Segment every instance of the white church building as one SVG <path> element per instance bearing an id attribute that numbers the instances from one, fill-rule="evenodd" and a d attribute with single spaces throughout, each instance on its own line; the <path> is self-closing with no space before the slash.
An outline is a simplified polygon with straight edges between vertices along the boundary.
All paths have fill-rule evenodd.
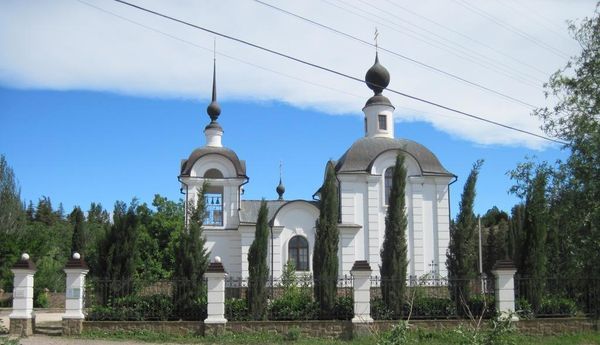
<path id="1" fill-rule="evenodd" d="M 387 202 L 395 159 L 398 154 L 404 155 L 407 172 L 406 197 L 408 224 L 407 234 L 409 263 L 408 274 L 414 277 L 430 274 L 445 277 L 447 273 L 445 265 L 449 236 L 449 186 L 457 177 L 446 170 L 432 152 L 418 142 L 394 138 L 393 106 L 388 98 L 381 94 L 390 82 L 389 72 L 379 62 L 376 56 L 374 65 L 367 71 L 365 79 L 374 95 L 367 100 L 363 110 L 365 117 L 365 136 L 357 139 L 336 163 L 336 172 L 339 183 L 340 221 L 339 253 L 340 275 L 348 274 L 355 260 L 368 260 L 375 276 L 379 274 L 380 254 L 384 237 Z M 235 151 L 222 145 L 223 130 L 217 121 L 221 111 L 216 98 L 215 72 L 214 71 L 212 101 L 207 109 L 211 121 L 205 128 L 206 143 L 192 152 L 181 164 L 179 179 L 187 201 L 193 202 L 205 180 L 210 185 L 205 194 L 208 215 L 204 223 L 206 245 L 212 257 L 219 256 L 230 277 L 249 276 L 247 254 L 253 241 L 260 200 L 242 200 L 243 186 L 250 181 L 246 173 L 246 162 L 239 159 Z M 283 200 L 284 188 L 280 181 L 277 191 L 279 200 L 267 200 L 271 233 L 268 262 L 275 279 L 281 275 L 285 262 L 294 261 L 297 271 L 312 272 L 312 258 L 315 241 L 315 226 L 319 213 L 317 200 Z"/>

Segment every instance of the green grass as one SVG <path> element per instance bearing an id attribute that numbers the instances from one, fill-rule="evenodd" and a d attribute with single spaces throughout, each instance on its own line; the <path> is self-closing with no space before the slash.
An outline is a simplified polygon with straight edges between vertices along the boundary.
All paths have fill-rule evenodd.
<path id="1" fill-rule="evenodd" d="M 147 331 L 120 331 L 96 332 L 85 332 L 79 337 L 89 339 L 132 340 L 151 343 L 211 344 L 277 344 L 320 345 L 328 344 L 335 345 L 367 345 L 376 344 L 378 339 L 376 335 L 358 338 L 350 341 L 301 337 L 296 341 L 287 341 L 284 336 L 268 333 L 256 333 L 236 334 L 228 333 L 217 337 L 211 336 L 204 337 L 192 334 L 182 335 L 176 335 Z M 510 340 L 519 345 L 562 345 L 566 344 L 585 345 L 600 345 L 600 332 L 585 332 L 574 334 L 568 334 L 556 336 L 532 336 L 517 334 L 510 335 Z M 442 345 L 460 345 L 465 344 L 464 339 L 456 331 L 410 331 L 409 336 L 409 344 Z"/>

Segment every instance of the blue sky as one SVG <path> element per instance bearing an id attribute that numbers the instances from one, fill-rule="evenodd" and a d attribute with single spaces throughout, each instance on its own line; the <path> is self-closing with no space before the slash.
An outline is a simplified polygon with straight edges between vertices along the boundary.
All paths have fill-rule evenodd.
<path id="1" fill-rule="evenodd" d="M 133 97 L 100 92 L 66 91 L 34 91 L 0 88 L 0 152 L 4 154 L 18 177 L 23 199 L 36 201 L 42 195 L 50 196 L 54 203 L 62 202 L 67 211 L 77 204 L 87 208 L 91 202 L 99 202 L 111 209 L 115 199 L 128 201 L 135 197 L 150 203 L 155 193 L 174 199 L 180 198 L 177 177 L 180 160 L 187 157 L 195 147 L 204 145 L 203 127 L 210 121 L 205 111 L 207 101 L 195 101 Z M 338 159 L 355 140 L 363 136 L 362 118 L 358 116 L 333 116 L 276 102 L 221 102 L 223 111 L 219 120 L 225 130 L 223 144 L 237 152 L 240 158 L 246 160 L 250 182 L 246 187 L 245 199 L 276 198 L 275 188 L 279 177 L 279 162 L 282 160 L 286 199 L 310 198 L 322 181 L 325 162 L 329 159 Z M 396 123 L 396 136 L 416 140 L 432 150 L 447 169 L 460 177 L 451 189 L 452 213 L 456 213 L 464 181 L 474 161 L 480 158 L 485 159 L 478 185 L 476 212 L 483 213 L 494 205 L 508 211 L 518 199 L 506 193 L 511 184 L 505 173 L 528 155 L 551 161 L 564 156 L 564 152 L 551 147 L 539 152 L 527 148 L 475 144 L 444 133 L 423 122 Z"/>
<path id="2" fill-rule="evenodd" d="M 155 192 L 173 199 L 179 198 L 178 167 L 194 148 L 204 145 L 203 127 L 209 122 L 205 110 L 210 94 L 215 38 L 219 100 L 224 112 L 219 120 L 225 130 L 223 143 L 246 161 L 249 178 L 245 198 L 274 198 L 282 160 L 287 199 L 310 198 L 321 183 L 326 160 L 339 158 L 363 133 L 362 107 L 371 94 L 365 85 L 339 77 L 106 0 L 0 1 L 0 148 L 19 179 L 23 199 L 35 201 L 44 194 L 69 209 L 75 204 L 86 208 L 93 200 L 110 209 L 115 201 L 137 198 L 150 203 Z M 531 116 L 532 107 L 551 106 L 555 100 L 544 98 L 543 83 L 571 57 L 579 54 L 580 46 L 568 35 L 567 22 L 593 15 L 597 0 L 561 1 L 534 0 L 478 1 L 406 1 L 372 0 L 271 2 L 276 6 L 336 29 L 338 34 L 252 1 L 132 0 L 135 4 L 362 79 L 374 58 L 373 36 L 377 27 L 380 62 L 391 72 L 390 88 L 541 135 L 539 119 Z M 385 91 L 395 107 L 396 137 L 413 139 L 432 150 L 447 169 L 460 177 L 451 189 L 452 214 L 456 211 L 465 178 L 476 159 L 485 159 L 479 181 L 475 212 L 482 213 L 494 205 L 508 211 L 518 200 L 507 193 L 511 183 L 505 173 L 529 155 L 549 162 L 566 156 L 554 143 L 459 116 Z"/>

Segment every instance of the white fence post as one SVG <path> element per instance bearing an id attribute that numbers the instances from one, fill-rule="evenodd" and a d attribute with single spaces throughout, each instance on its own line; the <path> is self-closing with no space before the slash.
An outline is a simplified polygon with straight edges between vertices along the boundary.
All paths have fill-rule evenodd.
<path id="1" fill-rule="evenodd" d="M 226 273 L 219 257 L 217 256 L 209 265 L 205 275 L 207 282 L 207 317 L 204 321 L 205 325 L 210 324 L 223 325 L 227 323 L 225 316 L 225 281 Z"/>
<path id="2" fill-rule="evenodd" d="M 79 253 L 74 253 L 71 259 L 69 259 L 64 269 L 66 276 L 66 288 L 65 311 L 62 317 L 63 335 L 72 335 L 81 334 L 84 316 L 83 311 L 83 301 L 85 290 L 85 277 L 89 270 L 86 263 L 81 257 Z"/>
<path id="3" fill-rule="evenodd" d="M 372 271 L 370 265 L 366 260 L 356 261 L 355 262 L 350 272 L 353 277 L 353 288 L 354 310 L 354 316 L 351 323 L 372 323 L 373 320 L 370 314 L 370 279 Z"/>
<path id="4" fill-rule="evenodd" d="M 515 289 L 514 276 L 516 272 L 516 268 L 512 260 L 498 260 L 493 267 L 492 272 L 495 277 L 495 299 L 496 311 L 500 313 L 500 318 L 505 318 L 510 316 L 512 321 L 518 321 L 519 319 L 515 312 Z"/>
<path id="5" fill-rule="evenodd" d="M 11 269 L 14 275 L 13 292 L 13 303 L 12 312 L 9 316 L 10 324 L 10 334 L 21 336 L 28 336 L 33 334 L 33 297 L 34 275 L 36 271 L 35 265 L 30 259 L 28 253 L 23 253 L 19 261 Z"/>

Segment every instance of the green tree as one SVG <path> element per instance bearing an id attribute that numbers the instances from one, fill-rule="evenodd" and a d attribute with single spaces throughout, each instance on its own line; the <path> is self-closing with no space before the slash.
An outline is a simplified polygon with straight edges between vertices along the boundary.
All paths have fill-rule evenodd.
<path id="1" fill-rule="evenodd" d="M 248 308 L 254 320 L 260 320 L 264 319 L 267 305 L 267 294 L 266 285 L 269 273 L 267 263 L 269 231 L 268 220 L 268 210 L 266 201 L 262 199 L 256 223 L 255 237 L 253 242 L 249 249 L 248 255 L 249 277 L 249 285 L 247 303 L 248 301 Z"/>
<path id="2" fill-rule="evenodd" d="M 319 303 L 321 317 L 328 317 L 332 315 L 336 300 L 337 294 L 337 285 L 339 265 L 338 260 L 339 232 L 338 226 L 339 214 L 339 204 L 338 185 L 335 173 L 335 167 L 332 161 L 329 161 L 326 166 L 325 180 L 320 190 L 320 200 L 319 205 L 320 213 L 316 225 L 315 243 L 313 257 L 314 289 L 316 301 Z"/>
<path id="3" fill-rule="evenodd" d="M 100 242 L 99 255 L 100 272 L 101 277 L 110 281 L 109 292 L 109 296 L 114 297 L 118 297 L 130 293 L 133 285 L 133 280 L 136 270 L 136 265 L 138 253 L 137 239 L 139 222 L 136 213 L 137 203 L 134 199 L 128 207 L 124 202 L 120 201 L 116 202 L 113 213 L 113 223 L 110 227 L 104 239 Z"/>
<path id="4" fill-rule="evenodd" d="M 581 51 L 580 56 L 572 57 L 565 67 L 552 75 L 546 86 L 546 95 L 552 106 L 540 108 L 533 113 L 543 121 L 543 129 L 547 134 L 558 138 L 565 142 L 564 149 L 571 151 L 567 160 L 559 165 L 559 169 L 564 173 L 562 200 L 561 207 L 562 212 L 569 212 L 562 223 L 569 227 L 561 229 L 561 233 L 568 234 L 569 240 L 564 243 L 577 243 L 574 253 L 580 265 L 579 273 L 589 277 L 600 277 L 600 241 L 600 77 L 600 2 L 592 17 L 588 17 L 578 23 L 571 23 L 569 27 L 573 37 L 579 44 Z M 568 216 L 575 222 L 565 221 Z"/>
<path id="5" fill-rule="evenodd" d="M 59 219 L 58 215 L 53 209 L 51 200 L 48 196 L 43 196 L 38 202 L 34 219 L 35 221 L 43 223 L 48 226 L 54 225 Z"/>
<path id="6" fill-rule="evenodd" d="M 173 276 L 175 280 L 173 292 L 173 298 L 176 312 L 183 317 L 191 315 L 199 315 L 198 310 L 204 305 L 206 289 L 205 291 L 204 276 L 209 263 L 209 255 L 206 251 L 202 225 L 206 217 L 205 200 L 205 191 L 209 185 L 204 184 L 197 194 L 197 200 L 195 205 L 191 201 L 188 207 L 188 228 L 183 230 L 180 235 L 178 245 L 176 249 L 175 262 Z"/>
<path id="7" fill-rule="evenodd" d="M 18 259 L 20 255 L 19 250 L 18 241 L 19 229 L 25 225 L 25 215 L 23 211 L 20 199 L 20 193 L 14 173 L 3 155 L 0 155 L 0 288 L 4 288 L 8 289 L 12 284 L 12 275 L 10 268 Z"/>
<path id="8" fill-rule="evenodd" d="M 548 214 L 545 195 L 547 179 L 547 173 L 542 170 L 538 170 L 532 182 L 532 186 L 527 196 L 525 208 L 524 236 L 525 234 L 524 251 L 518 269 L 520 275 L 531 279 L 529 282 L 524 294 L 534 309 L 538 309 L 541 303 L 545 285 L 544 280 L 546 273 L 546 254 L 545 250 Z"/>
<path id="9" fill-rule="evenodd" d="M 457 310 L 462 310 L 470 297 L 470 281 L 476 277 L 477 254 L 477 241 L 476 237 L 477 219 L 473 211 L 474 202 L 476 193 L 476 184 L 479 172 L 484 161 L 478 160 L 474 164 L 472 169 L 465 183 L 464 188 L 459 205 L 459 211 L 456 221 L 450 226 L 450 240 L 447 255 L 446 265 L 448 270 L 450 295 L 457 306 Z"/>
<path id="10" fill-rule="evenodd" d="M 508 231 L 506 244 L 508 256 L 516 264 L 520 262 L 521 258 L 523 239 L 523 228 L 525 216 L 525 204 L 519 203 L 511 208 L 511 217 L 509 221 L 509 227 Z"/>
<path id="11" fill-rule="evenodd" d="M 389 308 L 393 311 L 396 316 L 401 316 L 405 297 L 407 265 L 407 244 L 406 235 L 407 223 L 405 199 L 406 177 L 407 174 L 404 165 L 404 156 L 398 153 L 396 160 L 392 177 L 392 182 L 387 211 L 385 225 L 385 231 L 384 240 L 381 252 L 381 276 L 382 280 L 381 285 L 383 299 Z"/>
<path id="12" fill-rule="evenodd" d="M 82 255 L 84 255 L 85 248 L 86 244 L 85 242 L 86 238 L 85 223 L 85 219 L 84 215 L 82 211 L 79 207 L 75 207 L 70 216 L 71 221 L 73 225 L 73 232 L 71 242 L 71 254 L 76 252 Z"/>

